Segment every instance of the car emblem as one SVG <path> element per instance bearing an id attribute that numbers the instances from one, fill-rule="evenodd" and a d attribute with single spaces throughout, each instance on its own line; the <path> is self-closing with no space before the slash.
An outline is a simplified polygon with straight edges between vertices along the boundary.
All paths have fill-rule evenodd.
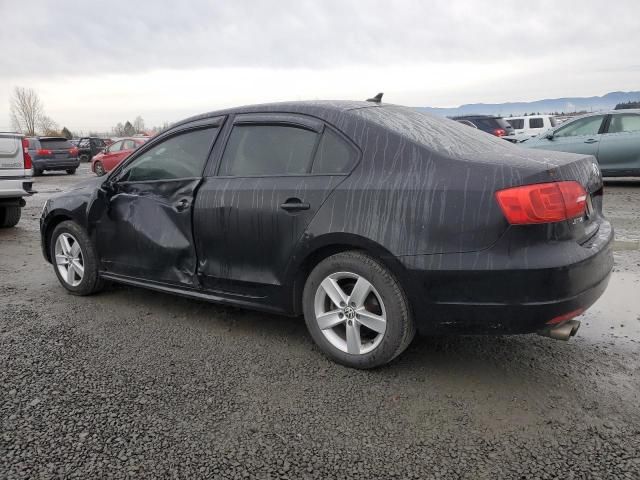
<path id="1" fill-rule="evenodd" d="M 344 309 L 344 313 L 345 317 L 349 320 L 353 320 L 356 316 L 356 312 L 355 311 L 352 307 L 348 306 L 345 308 Z"/>

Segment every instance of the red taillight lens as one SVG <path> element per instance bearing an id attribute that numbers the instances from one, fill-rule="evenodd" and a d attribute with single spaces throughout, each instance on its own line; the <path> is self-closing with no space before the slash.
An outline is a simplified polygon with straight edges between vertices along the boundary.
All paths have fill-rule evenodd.
<path id="1" fill-rule="evenodd" d="M 51 150 L 45 149 L 38 149 L 36 153 L 39 155 L 52 155 L 53 152 Z"/>
<path id="2" fill-rule="evenodd" d="M 23 168 L 26 169 L 31 169 L 32 167 L 32 161 L 31 157 L 29 153 L 29 143 L 28 139 L 24 138 L 22 139 L 23 155 Z"/>
<path id="3" fill-rule="evenodd" d="M 498 128 L 493 130 L 493 134 L 496 136 L 501 137 L 506 135 L 506 131 L 504 129 Z"/>
<path id="4" fill-rule="evenodd" d="M 587 193 L 581 185 L 574 181 L 563 181 L 522 186 L 510 188 L 496 192 L 496 199 L 509 223 L 516 225 L 535 224 L 557 222 L 577 217 L 584 214 L 586 209 Z"/>
<path id="5" fill-rule="evenodd" d="M 69 154 L 72 156 L 77 156 L 79 151 L 77 147 L 74 147 L 69 150 Z"/>

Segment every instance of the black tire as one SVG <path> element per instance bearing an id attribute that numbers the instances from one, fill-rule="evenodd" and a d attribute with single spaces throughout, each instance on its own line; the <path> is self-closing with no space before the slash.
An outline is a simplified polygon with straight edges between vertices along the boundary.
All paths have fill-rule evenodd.
<path id="1" fill-rule="evenodd" d="M 13 227 L 18 224 L 21 217 L 21 212 L 22 210 L 20 206 L 15 206 L 11 205 L 9 206 L 0 207 L 0 228 L 8 228 Z"/>
<path id="2" fill-rule="evenodd" d="M 97 176 L 102 176 L 106 174 L 104 167 L 100 161 L 96 161 L 94 165 L 94 170 Z"/>
<path id="3" fill-rule="evenodd" d="M 79 160 L 82 162 L 89 162 L 91 159 L 89 155 L 85 154 L 81 154 L 79 157 Z"/>
<path id="4" fill-rule="evenodd" d="M 55 273 L 63 287 L 67 289 L 72 294 L 81 296 L 90 295 L 99 291 L 103 288 L 104 284 L 103 280 L 99 277 L 97 256 L 94 248 L 87 234 L 83 228 L 73 221 L 65 221 L 57 225 L 52 234 L 49 241 L 49 251 Z M 73 236 L 78 243 L 80 247 L 82 254 L 84 266 L 84 273 L 82 279 L 78 285 L 74 286 L 69 284 L 62 276 L 56 264 L 55 245 L 58 238 L 62 233 L 67 233 Z"/>
<path id="5" fill-rule="evenodd" d="M 415 335 L 415 328 L 408 300 L 400 284 L 393 274 L 380 262 L 368 254 L 357 251 L 349 251 L 333 255 L 325 259 L 314 268 L 306 280 L 302 298 L 305 320 L 308 329 L 314 341 L 326 355 L 337 362 L 349 367 L 363 369 L 375 368 L 391 361 L 408 347 Z M 366 353 L 350 354 L 334 346 L 322 332 L 316 320 L 315 309 L 316 292 L 324 279 L 339 272 L 350 272 L 364 278 L 373 286 L 383 302 L 386 313 L 386 329 L 380 342 L 374 349 Z"/>
<path id="6" fill-rule="evenodd" d="M 34 177 L 41 176 L 44 170 L 36 169 L 34 167 L 33 174 Z"/>
<path id="7" fill-rule="evenodd" d="M 72 169 L 68 169 L 67 168 L 66 173 L 70 175 L 74 175 L 76 173 L 76 169 L 74 168 Z"/>

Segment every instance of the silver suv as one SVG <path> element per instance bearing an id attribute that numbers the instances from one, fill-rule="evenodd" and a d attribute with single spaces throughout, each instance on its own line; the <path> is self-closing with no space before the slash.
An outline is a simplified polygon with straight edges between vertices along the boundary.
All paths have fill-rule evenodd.
<path id="1" fill-rule="evenodd" d="M 28 142 L 22 134 L 0 132 L 0 227 L 13 227 L 19 222 L 21 215 L 21 209 L 25 204 L 24 197 L 32 194 L 32 163 L 28 148 Z"/>

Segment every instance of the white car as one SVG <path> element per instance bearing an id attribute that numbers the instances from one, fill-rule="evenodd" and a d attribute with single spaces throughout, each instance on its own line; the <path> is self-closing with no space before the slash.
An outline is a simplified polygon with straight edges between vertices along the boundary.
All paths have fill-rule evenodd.
<path id="1" fill-rule="evenodd" d="M 504 119 L 513 127 L 516 136 L 516 140 L 521 141 L 537 136 L 539 134 L 556 126 L 557 124 L 554 116 L 550 115 L 530 115 L 532 116 L 509 117 Z"/>
<path id="2" fill-rule="evenodd" d="M 8 133 L 0 132 L 0 227 L 13 227 L 19 222 L 21 215 L 21 209 L 25 204 L 24 197 L 32 194 L 32 177 L 33 173 L 31 159 L 28 150 L 28 142 L 23 135 L 15 133 Z"/>

